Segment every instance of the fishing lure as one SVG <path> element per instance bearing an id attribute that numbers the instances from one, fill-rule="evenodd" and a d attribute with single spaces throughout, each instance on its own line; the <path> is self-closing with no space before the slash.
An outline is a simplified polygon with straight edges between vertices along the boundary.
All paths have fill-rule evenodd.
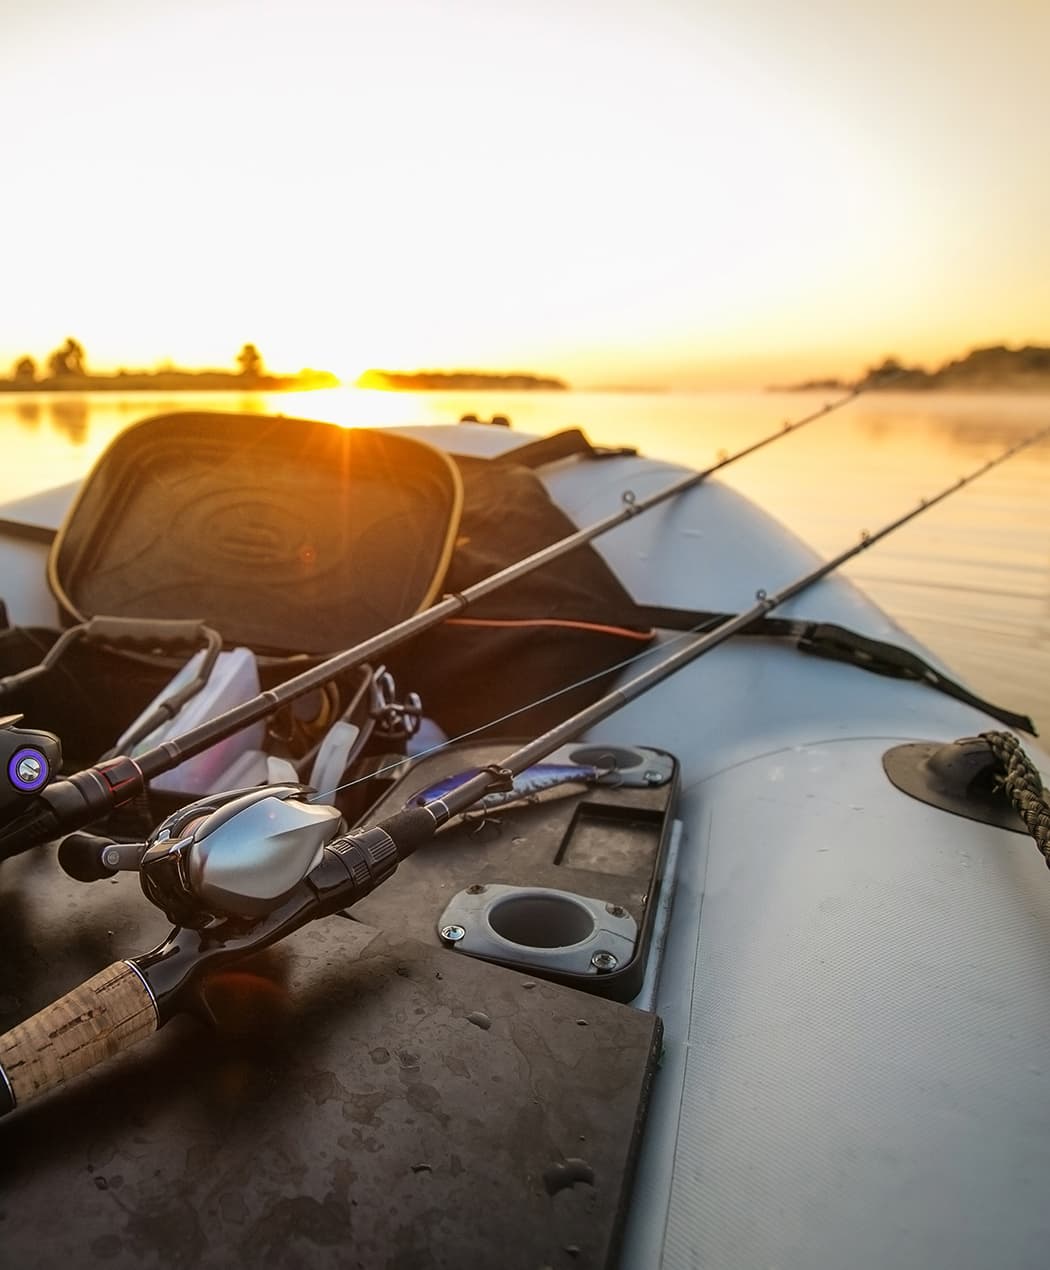
<path id="1" fill-rule="evenodd" d="M 494 790 L 486 794 L 474 804 L 474 810 L 485 811 L 532 798 L 544 791 L 568 784 L 589 784 L 607 783 L 614 769 L 568 763 L 536 763 L 515 776 L 510 789 Z M 406 802 L 405 807 L 421 806 L 430 802 L 442 800 L 449 794 L 482 772 L 482 768 L 472 767 L 443 778 L 415 794 Z"/>

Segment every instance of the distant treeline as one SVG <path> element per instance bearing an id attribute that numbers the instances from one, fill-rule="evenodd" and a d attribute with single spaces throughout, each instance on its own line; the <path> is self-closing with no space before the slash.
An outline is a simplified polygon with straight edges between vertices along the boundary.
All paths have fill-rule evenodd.
<path id="1" fill-rule="evenodd" d="M 0 377 L 0 391 L 56 391 L 159 390 L 163 391 L 245 389 L 272 391 L 336 386 L 339 380 L 328 372 L 307 369 L 292 375 L 274 375 L 267 372 L 261 355 L 254 344 L 244 343 L 236 359 L 239 370 L 229 371 L 215 369 L 189 370 L 167 365 L 154 370 L 121 370 L 111 373 L 93 373 L 88 370 L 84 347 L 71 336 L 44 360 L 44 374 L 33 357 L 25 355 L 15 361 L 10 378 Z"/>
<path id="2" fill-rule="evenodd" d="M 855 387 L 867 390 L 984 390 L 1050 391 L 1050 348 L 1032 345 L 1012 349 L 1001 345 L 974 349 L 963 357 L 951 360 L 932 372 L 918 365 L 906 366 L 897 357 L 887 357 L 878 365 L 870 368 L 854 383 L 833 378 L 815 379 L 788 386 L 790 390 L 846 389 Z"/>
<path id="3" fill-rule="evenodd" d="M 489 389 L 563 391 L 569 388 L 563 380 L 524 373 L 489 373 L 474 371 L 441 371 L 427 370 L 411 372 L 369 369 L 358 378 L 355 385 L 360 388 L 401 391 L 440 390 L 484 390 Z"/>

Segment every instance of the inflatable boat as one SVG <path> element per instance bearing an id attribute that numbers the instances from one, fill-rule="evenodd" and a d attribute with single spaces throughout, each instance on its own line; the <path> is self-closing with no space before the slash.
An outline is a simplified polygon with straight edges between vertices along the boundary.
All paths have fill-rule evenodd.
<path id="1" fill-rule="evenodd" d="M 860 592 L 775 521 L 721 483 L 639 455 L 477 423 L 355 432 L 295 420 L 176 414 L 130 428 L 84 482 L 0 507 L 4 603 L 0 709 L 6 784 L 0 804 L 0 1076 L 4 1262 L 13 1266 L 661 1268 L 1043 1267 L 1048 1246 L 1050 881 L 1038 836 L 1039 771 L 1050 767 L 1024 715 L 983 702 Z M 589 526 L 601 531 L 491 590 L 485 583 Z M 1006 778 L 1010 752 L 1028 756 L 1025 779 L 1037 811 L 1026 820 Z M 232 720 L 219 744 L 200 739 L 223 712 Z"/>

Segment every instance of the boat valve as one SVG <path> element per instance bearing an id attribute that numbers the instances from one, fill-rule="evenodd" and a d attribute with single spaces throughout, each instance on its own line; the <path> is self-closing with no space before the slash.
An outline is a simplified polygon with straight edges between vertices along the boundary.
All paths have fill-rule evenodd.
<path id="1" fill-rule="evenodd" d="M 884 772 L 891 783 L 904 794 L 941 810 L 978 822 L 1020 833 L 1026 832 L 1025 826 L 1002 788 L 1001 771 L 995 755 L 984 736 L 962 738 L 949 742 L 936 741 L 900 744 L 885 751 L 882 760 Z"/>

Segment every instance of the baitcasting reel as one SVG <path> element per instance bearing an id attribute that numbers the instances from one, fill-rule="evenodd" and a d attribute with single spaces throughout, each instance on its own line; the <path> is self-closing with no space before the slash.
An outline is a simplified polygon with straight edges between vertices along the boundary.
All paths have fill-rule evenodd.
<path id="1" fill-rule="evenodd" d="M 145 843 L 120 844 L 86 834 L 72 834 L 60 845 L 59 860 L 66 872 L 81 881 L 98 880 L 123 870 L 139 871 L 143 893 L 178 926 L 200 930 L 219 918 L 240 918 L 250 922 L 274 910 L 320 862 L 325 846 L 347 828 L 340 812 L 332 806 L 306 802 L 306 786 L 287 784 L 234 791 L 202 798 L 167 817 Z"/>

